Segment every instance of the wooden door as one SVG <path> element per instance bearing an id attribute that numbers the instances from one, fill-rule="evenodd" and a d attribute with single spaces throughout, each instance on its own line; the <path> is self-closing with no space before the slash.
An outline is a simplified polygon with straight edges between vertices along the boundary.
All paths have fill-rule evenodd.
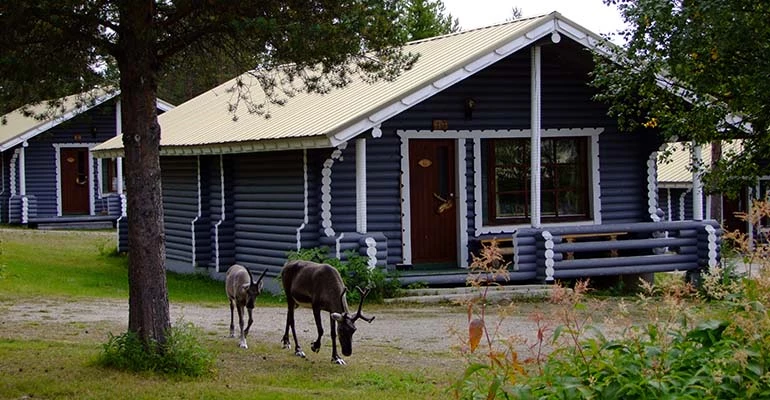
<path id="1" fill-rule="evenodd" d="M 88 148 L 62 148 L 60 158 L 62 209 L 62 214 L 89 214 L 90 210 L 89 193 L 89 153 Z"/>
<path id="2" fill-rule="evenodd" d="M 420 140 L 412 139 L 409 144 L 411 234 L 412 264 L 444 264 L 457 266 L 457 214 L 455 173 L 455 144 L 453 140 Z"/>

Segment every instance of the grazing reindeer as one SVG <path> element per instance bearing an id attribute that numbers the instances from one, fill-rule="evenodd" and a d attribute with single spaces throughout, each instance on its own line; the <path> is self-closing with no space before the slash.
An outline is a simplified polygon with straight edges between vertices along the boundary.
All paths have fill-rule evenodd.
<path id="1" fill-rule="evenodd" d="M 289 337 L 289 328 L 293 336 L 295 348 L 295 356 L 306 357 L 298 343 L 295 330 L 294 311 L 299 305 L 308 306 L 312 308 L 318 334 L 316 341 L 312 343 L 311 348 L 314 352 L 319 352 L 323 330 L 321 319 L 321 310 L 330 312 L 330 324 L 332 344 L 332 362 L 337 364 L 344 365 L 344 360 L 338 356 L 336 339 L 338 334 L 343 355 L 348 356 L 352 355 L 352 337 L 356 330 L 355 323 L 359 318 L 371 323 L 375 317 L 367 318 L 361 312 L 362 304 L 369 290 L 364 291 L 357 287 L 361 294 L 361 299 L 356 313 L 350 316 L 345 295 L 347 290 L 337 270 L 328 264 L 320 264 L 308 261 L 300 260 L 287 262 L 282 269 L 282 281 L 288 304 L 286 328 L 282 341 L 284 348 L 290 348 Z M 335 330 L 336 322 L 340 324 Z"/>
<path id="2" fill-rule="evenodd" d="M 234 307 L 238 309 L 240 333 L 239 347 L 247 349 L 246 337 L 253 322 L 252 314 L 255 298 L 262 292 L 263 286 L 262 280 L 268 270 L 266 268 L 262 273 L 255 284 L 252 274 L 244 267 L 238 264 L 234 264 L 228 270 L 226 274 L 226 291 L 229 299 L 231 315 L 230 332 L 230 337 L 234 337 Z M 245 329 L 243 316 L 244 306 L 248 311 L 248 324 Z"/>

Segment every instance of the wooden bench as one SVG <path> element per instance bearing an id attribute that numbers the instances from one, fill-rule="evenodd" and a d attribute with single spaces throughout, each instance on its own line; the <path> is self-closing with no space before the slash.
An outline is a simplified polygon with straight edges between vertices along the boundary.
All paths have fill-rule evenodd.
<path id="1" fill-rule="evenodd" d="M 611 241 L 616 241 L 618 237 L 628 234 L 628 232 L 609 232 L 605 233 L 591 233 L 573 234 L 563 235 L 562 238 L 565 242 L 570 243 L 575 243 L 578 239 L 589 238 L 593 239 L 594 238 L 605 238 Z M 610 257 L 618 257 L 618 249 L 610 249 Z M 575 258 L 573 252 L 566 252 L 566 259 L 571 260 Z"/>

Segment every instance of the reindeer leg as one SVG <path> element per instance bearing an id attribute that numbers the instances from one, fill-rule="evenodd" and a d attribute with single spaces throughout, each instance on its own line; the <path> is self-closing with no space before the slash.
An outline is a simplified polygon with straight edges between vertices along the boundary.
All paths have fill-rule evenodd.
<path id="1" fill-rule="evenodd" d="M 291 333 L 293 337 L 295 346 L 295 355 L 301 357 L 306 357 L 305 353 L 301 349 L 301 347 L 298 342 L 295 327 L 294 315 L 295 303 L 290 296 L 288 302 L 287 321 L 286 332 L 283 339 L 284 343 L 284 347 L 288 348 L 289 341 L 288 336 L 288 332 L 291 328 Z"/>
<path id="2" fill-rule="evenodd" d="M 247 307 L 248 317 L 248 323 L 246 328 L 244 332 L 244 336 L 245 338 L 248 334 L 253 322 L 253 316 L 252 318 L 253 309 Z"/>
<path id="3" fill-rule="evenodd" d="M 285 349 L 290 349 L 289 331 L 291 323 L 293 320 L 293 303 L 290 297 L 287 300 L 288 304 L 286 325 L 285 328 L 285 332 L 282 338 L 282 347 Z"/>
<path id="4" fill-rule="evenodd" d="M 238 306 L 237 309 L 239 318 L 240 338 L 239 343 L 239 347 L 246 349 L 248 349 L 248 347 L 245 339 L 244 328 L 243 311 L 244 311 L 242 306 Z"/>
<path id="5" fill-rule="evenodd" d="M 234 330 L 234 304 L 232 299 L 230 299 L 230 308 L 231 314 L 230 329 L 230 333 L 229 337 L 233 338 L 235 337 Z"/>
<path id="6" fill-rule="evenodd" d="M 336 322 L 334 318 L 330 318 L 331 339 L 332 341 L 332 357 L 331 362 L 340 365 L 346 365 L 345 361 L 338 355 L 337 350 L 337 342 Z"/>
<path id="7" fill-rule="evenodd" d="M 312 351 L 317 353 L 320 349 L 321 342 L 321 338 L 324 332 L 323 329 L 320 312 L 321 312 L 320 307 L 314 304 L 313 307 L 313 315 L 316 323 L 318 336 L 316 341 L 312 343 L 311 348 Z"/>

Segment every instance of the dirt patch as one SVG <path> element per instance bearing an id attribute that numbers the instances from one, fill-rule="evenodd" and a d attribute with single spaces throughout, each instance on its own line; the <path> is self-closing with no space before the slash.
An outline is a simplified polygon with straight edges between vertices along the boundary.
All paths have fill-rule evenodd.
<path id="1" fill-rule="evenodd" d="M 452 305 L 436 306 L 374 306 L 367 312 L 377 318 L 370 324 L 360 321 L 354 340 L 357 349 L 376 348 L 385 346 L 398 350 L 432 353 L 447 353 L 461 344 L 456 332 L 464 332 L 467 328 L 467 315 L 465 307 Z M 128 323 L 128 300 L 95 299 L 74 301 L 48 300 L 16 302 L 6 301 L 0 303 L 1 337 L 51 337 L 64 332 L 53 326 L 66 327 L 67 335 L 105 335 L 109 333 L 119 334 L 125 331 Z M 525 303 L 513 307 L 513 312 L 502 317 L 492 308 L 486 320 L 490 329 L 497 329 L 499 338 L 517 337 L 520 344 L 519 352 L 526 354 L 529 345 L 535 342 L 538 328 L 532 317 L 537 313 L 555 318 L 555 306 L 545 303 Z M 220 308 L 194 304 L 171 304 L 171 321 L 191 322 L 210 336 L 232 341 L 233 346 L 237 346 L 237 339 L 228 338 L 230 318 L 228 305 L 224 301 Z M 284 307 L 255 307 L 253 324 L 248 341 L 280 344 L 285 325 L 286 312 Z M 297 332 L 301 346 L 308 348 L 311 341 L 315 340 L 315 324 L 310 309 L 300 308 L 295 312 Z M 323 313 L 323 323 L 325 331 L 324 343 L 329 344 L 329 313 Z M 605 312 L 601 308 L 596 308 L 595 316 L 602 319 Z M 23 328 L 24 333 L 12 331 Z M 552 319 L 551 328 L 556 323 Z"/>

